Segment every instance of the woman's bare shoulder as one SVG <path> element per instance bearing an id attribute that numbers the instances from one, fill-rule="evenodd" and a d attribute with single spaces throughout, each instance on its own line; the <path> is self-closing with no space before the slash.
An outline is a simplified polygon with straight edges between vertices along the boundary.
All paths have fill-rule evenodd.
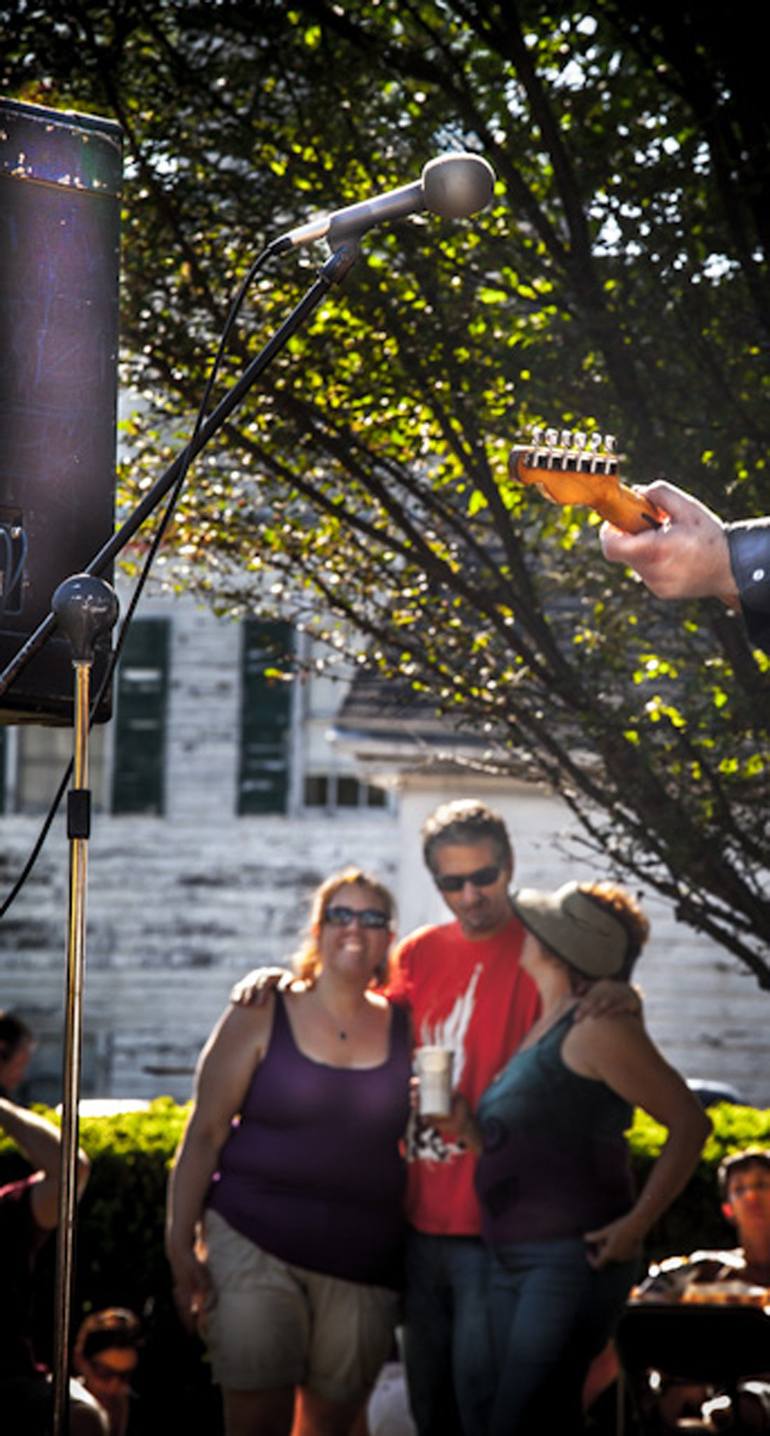
<path id="1" fill-rule="evenodd" d="M 629 1012 L 616 1012 L 584 1017 L 579 1023 L 573 1024 L 565 1038 L 562 1048 L 562 1055 L 567 1064 L 581 1075 L 598 1076 L 608 1060 L 612 1062 L 622 1055 L 649 1049 L 651 1045 L 650 1040 L 640 1016 Z"/>

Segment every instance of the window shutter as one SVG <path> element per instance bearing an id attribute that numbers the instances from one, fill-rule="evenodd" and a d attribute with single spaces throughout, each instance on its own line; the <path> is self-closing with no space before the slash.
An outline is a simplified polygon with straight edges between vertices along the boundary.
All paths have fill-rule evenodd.
<path id="1" fill-rule="evenodd" d="M 165 791 L 164 770 L 168 679 L 169 619 L 143 619 L 132 621 L 119 665 L 117 679 L 117 711 L 112 793 L 112 808 L 115 813 L 161 814 L 164 809 Z"/>
<path id="2" fill-rule="evenodd" d="M 266 670 L 284 667 L 292 647 L 292 632 L 289 623 L 246 620 L 243 627 L 240 763 L 238 781 L 238 814 L 244 815 L 286 812 L 289 774 L 289 738 L 291 686 L 284 680 L 266 675 Z"/>

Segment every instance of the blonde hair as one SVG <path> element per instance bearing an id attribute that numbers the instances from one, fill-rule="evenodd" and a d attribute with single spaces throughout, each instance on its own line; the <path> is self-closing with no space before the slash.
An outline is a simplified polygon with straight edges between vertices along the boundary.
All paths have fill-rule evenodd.
<path id="1" fill-rule="evenodd" d="M 301 947 L 292 955 L 291 963 L 297 976 L 310 984 L 318 977 L 321 966 L 319 943 L 320 935 L 327 911 L 336 893 L 344 886 L 353 885 L 370 889 L 383 903 L 389 919 L 393 920 L 395 909 L 394 899 L 385 885 L 371 874 L 357 867 L 351 866 L 333 874 L 317 887 L 312 898 L 307 933 Z M 389 960 L 387 954 L 374 974 L 370 986 L 384 985 L 389 975 Z"/>

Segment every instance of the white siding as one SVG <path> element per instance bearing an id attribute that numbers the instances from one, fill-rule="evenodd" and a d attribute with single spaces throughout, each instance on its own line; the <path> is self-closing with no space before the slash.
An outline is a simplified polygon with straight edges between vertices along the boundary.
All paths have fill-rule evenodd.
<path id="1" fill-rule="evenodd" d="M 194 1060 L 236 977 L 251 966 L 283 960 L 297 943 L 313 886 L 331 871 L 351 861 L 373 869 L 396 889 L 402 932 L 446 915 L 422 864 L 418 828 L 440 801 L 473 793 L 501 809 L 509 825 L 517 856 L 516 882 L 544 887 L 596 873 L 585 858 L 570 857 L 565 844 L 573 822 L 565 808 L 545 793 L 473 779 L 402 777 L 398 818 L 382 810 L 235 818 L 241 633 L 239 624 L 217 619 L 189 599 L 153 598 L 140 606 L 140 616 L 169 616 L 172 621 L 165 818 L 95 816 L 89 849 L 84 1091 L 110 1096 L 189 1095 Z M 668 1057 L 688 1075 L 730 1082 L 758 1104 L 770 1104 L 770 1031 L 767 996 L 731 956 L 677 922 L 659 902 L 648 900 L 654 935 L 638 969 L 650 1029 Z M 0 926 L 0 1006 L 19 1008 L 42 1037 L 41 1063 L 62 1027 L 69 847 L 60 817 L 26 888 Z M 1 817 L 0 893 L 7 893 L 39 829 L 34 817 Z M 320 728 L 343 689 L 322 679 L 315 699 L 299 704 L 308 725 L 294 747 L 323 762 Z M 330 752 L 329 769 L 351 763 Z"/>

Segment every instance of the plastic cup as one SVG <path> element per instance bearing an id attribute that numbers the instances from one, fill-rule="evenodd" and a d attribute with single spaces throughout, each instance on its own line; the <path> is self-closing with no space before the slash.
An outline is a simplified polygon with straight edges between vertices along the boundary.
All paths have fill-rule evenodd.
<path id="1" fill-rule="evenodd" d="M 451 1049 L 437 1046 L 422 1046 L 415 1051 L 415 1063 L 418 1080 L 419 1098 L 418 1108 L 421 1115 L 448 1116 L 451 1110 L 453 1053 Z"/>

